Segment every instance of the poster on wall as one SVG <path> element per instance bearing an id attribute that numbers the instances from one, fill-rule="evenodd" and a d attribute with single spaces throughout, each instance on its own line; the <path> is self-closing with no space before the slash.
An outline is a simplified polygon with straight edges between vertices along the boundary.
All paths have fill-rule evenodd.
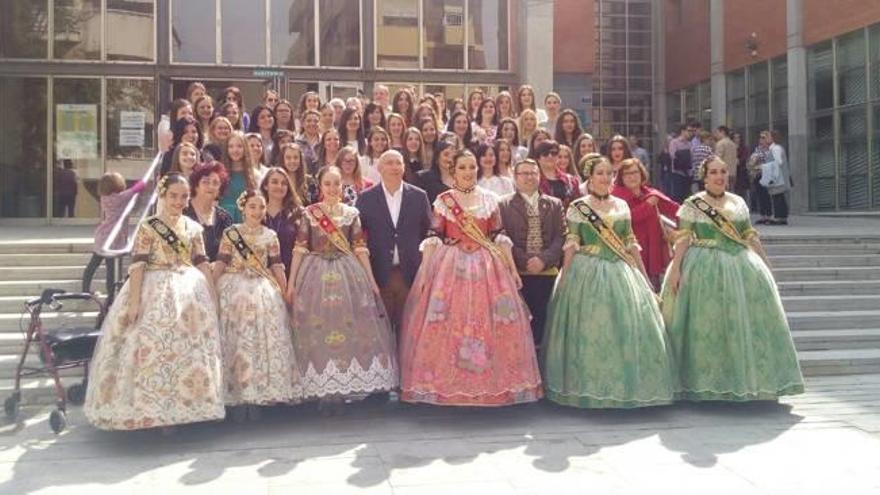
<path id="1" fill-rule="evenodd" d="M 146 112 L 122 111 L 120 113 L 119 146 L 143 147 L 145 143 L 145 130 Z"/>
<path id="2" fill-rule="evenodd" d="M 96 104 L 57 104 L 56 109 L 56 158 L 77 160 L 84 159 L 98 159 L 98 110 Z"/>

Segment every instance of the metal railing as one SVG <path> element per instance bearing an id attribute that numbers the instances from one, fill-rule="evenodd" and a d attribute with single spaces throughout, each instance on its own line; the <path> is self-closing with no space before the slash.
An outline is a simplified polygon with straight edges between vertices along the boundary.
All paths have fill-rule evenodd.
<path id="1" fill-rule="evenodd" d="M 122 258 L 132 251 L 135 236 L 128 235 L 131 215 L 139 205 L 143 206 L 135 223 L 138 224 L 152 212 L 157 201 L 158 193 L 156 186 L 157 178 L 157 172 L 162 162 L 163 153 L 159 152 L 155 157 L 141 179 L 148 186 L 130 198 L 125 207 L 122 214 L 114 225 L 109 235 L 101 248 L 105 256 L 113 259 L 114 271 L 112 284 L 118 288 L 124 277 L 122 271 Z M 119 237 L 123 232 L 128 236 L 125 245 L 118 248 L 113 248 Z M 108 299 L 108 306 L 113 301 Z M 144 197 L 149 198 L 144 202 Z"/>

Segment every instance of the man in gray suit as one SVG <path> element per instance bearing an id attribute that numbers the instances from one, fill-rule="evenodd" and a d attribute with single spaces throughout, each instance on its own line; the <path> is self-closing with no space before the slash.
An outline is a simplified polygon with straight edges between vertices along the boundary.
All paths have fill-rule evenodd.
<path id="1" fill-rule="evenodd" d="M 516 192 L 502 197 L 499 204 L 504 228 L 513 243 L 512 254 L 523 284 L 521 292 L 532 314 L 532 332 L 537 345 L 542 340 L 548 305 L 559 267 L 566 230 L 561 200 L 539 192 L 540 170 L 535 160 L 527 159 L 517 163 L 514 168 Z"/>

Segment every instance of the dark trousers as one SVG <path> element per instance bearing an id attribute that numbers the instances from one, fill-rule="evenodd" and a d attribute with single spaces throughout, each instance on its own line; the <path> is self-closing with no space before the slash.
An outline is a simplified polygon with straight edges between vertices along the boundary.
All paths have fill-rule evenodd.
<path id="1" fill-rule="evenodd" d="M 410 288 L 406 283 L 402 272 L 399 266 L 392 268 L 389 278 L 385 286 L 380 288 L 380 294 L 382 299 L 393 330 L 398 336 L 401 323 L 403 310 Z"/>
<path id="2" fill-rule="evenodd" d="M 687 176 L 674 173 L 670 175 L 670 184 L 671 186 L 670 195 L 672 199 L 679 203 L 683 203 L 686 198 L 690 196 L 690 189 L 691 179 Z"/>
<path id="3" fill-rule="evenodd" d="M 773 217 L 777 219 L 787 219 L 789 215 L 789 209 L 785 193 L 771 195 L 772 202 Z"/>
<path id="4" fill-rule="evenodd" d="M 758 176 L 754 182 L 754 190 L 757 201 L 758 209 L 760 216 L 768 218 L 773 216 L 773 208 L 770 195 L 766 187 L 762 186 L 759 181 L 761 176 Z"/>
<path id="5" fill-rule="evenodd" d="M 76 196 L 56 196 L 53 198 L 54 210 L 54 217 L 60 218 L 69 217 L 74 217 Z"/>
<path id="6" fill-rule="evenodd" d="M 114 259 L 109 257 L 105 257 L 94 252 L 83 274 L 82 289 L 83 292 L 91 292 L 91 284 L 94 276 L 102 261 L 106 263 L 106 292 L 108 296 L 107 302 L 108 306 L 114 300 L 115 294 L 115 272 Z"/>
<path id="7" fill-rule="evenodd" d="M 522 284 L 521 293 L 532 315 L 531 325 L 534 341 L 536 345 L 540 345 L 543 338 L 544 330 L 547 314 L 547 309 L 551 296 L 556 277 L 545 275 L 533 275 L 521 274 Z"/>

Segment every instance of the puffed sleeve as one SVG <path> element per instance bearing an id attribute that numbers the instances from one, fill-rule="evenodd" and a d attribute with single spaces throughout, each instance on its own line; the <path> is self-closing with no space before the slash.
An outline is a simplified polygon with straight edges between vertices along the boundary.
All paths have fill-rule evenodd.
<path id="1" fill-rule="evenodd" d="M 220 242 L 218 251 L 217 260 L 226 264 L 226 265 L 230 265 L 234 256 L 235 248 L 229 240 L 226 234 L 228 230 L 228 228 L 223 231 L 220 237 Z"/>
<path id="2" fill-rule="evenodd" d="M 445 209 L 445 206 L 439 200 L 435 200 L 434 207 L 433 217 L 431 221 L 431 225 L 427 232 L 426 237 L 421 243 L 419 247 L 420 251 L 424 251 L 425 248 L 429 246 L 437 246 L 442 244 L 442 240 L 445 235 L 446 223 L 446 219 L 441 210 Z"/>
<path id="3" fill-rule="evenodd" d="M 513 246 L 513 242 L 507 235 L 504 229 L 500 209 L 497 204 L 497 202 L 493 198 L 492 203 L 492 212 L 489 221 L 489 236 L 496 244 L 511 247 Z"/>
<path id="4" fill-rule="evenodd" d="M 360 215 L 355 214 L 351 222 L 349 233 L 349 240 L 353 250 L 356 254 L 365 253 L 369 255 L 369 250 L 367 246 L 360 220 Z"/>
<path id="5" fill-rule="evenodd" d="M 281 256 L 281 249 L 279 240 L 277 234 L 273 231 L 266 229 L 269 232 L 270 238 L 267 249 L 268 258 L 267 261 L 267 266 L 271 267 L 278 265 L 284 270 L 284 265 Z"/>
<path id="6" fill-rule="evenodd" d="M 192 244 L 191 261 L 194 266 L 198 266 L 209 261 L 209 260 L 206 254 L 205 246 L 203 236 L 203 232 L 200 227 L 197 231 L 192 234 L 191 240 Z"/>
<path id="7" fill-rule="evenodd" d="M 578 214 L 574 205 L 568 207 L 566 216 L 567 232 L 568 232 L 565 238 L 565 242 L 562 249 L 566 251 L 572 248 L 576 249 L 580 247 L 581 242 L 579 222 L 577 218 Z"/>
<path id="8" fill-rule="evenodd" d="M 303 212 L 298 221 L 296 232 L 296 236 L 293 251 L 295 253 L 308 254 L 310 250 L 310 242 L 311 228 L 309 219 L 309 215 L 307 212 Z"/>
<path id="9" fill-rule="evenodd" d="M 622 220 L 623 224 L 623 234 L 622 239 L 627 248 L 630 249 L 634 247 L 640 250 L 642 250 L 633 232 L 632 227 L 632 222 L 629 218 L 625 220 Z"/>
<path id="10" fill-rule="evenodd" d="M 155 239 L 151 232 L 151 228 L 144 221 L 138 226 L 132 250 L 132 262 L 128 269 L 129 274 L 136 268 L 144 267 L 149 261 Z"/>

